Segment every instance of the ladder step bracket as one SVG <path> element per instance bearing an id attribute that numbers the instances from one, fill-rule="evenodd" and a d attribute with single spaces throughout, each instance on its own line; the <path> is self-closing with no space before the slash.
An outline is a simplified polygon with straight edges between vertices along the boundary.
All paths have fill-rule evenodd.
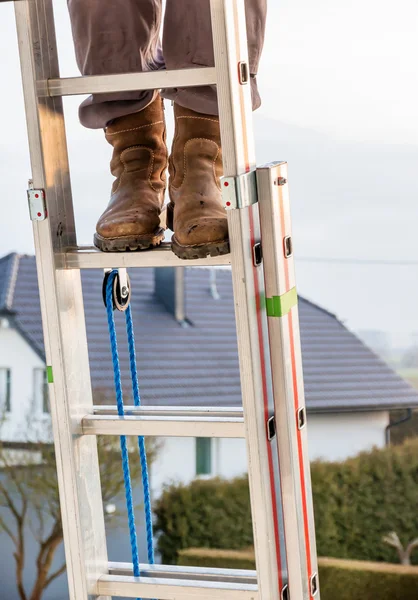
<path id="1" fill-rule="evenodd" d="M 212 67 L 203 67 L 190 69 L 157 71 L 108 75 L 98 75 L 79 77 L 50 79 L 44 82 L 38 82 L 38 93 L 42 96 L 69 96 L 89 94 L 108 93 L 131 91 L 150 90 L 169 88 L 197 87 L 217 84 L 216 69 Z"/>
<path id="2" fill-rule="evenodd" d="M 228 438 L 245 438 L 244 419 L 241 411 L 233 412 L 216 410 L 194 414 L 190 409 L 150 409 L 146 407 L 133 407 L 127 410 L 125 417 L 119 417 L 116 408 L 104 408 L 97 408 L 92 415 L 87 415 L 82 418 L 81 427 L 82 433 L 86 435 L 112 435 L 174 437 L 205 437 Z"/>
<path id="3" fill-rule="evenodd" d="M 44 221 L 47 217 L 47 213 L 45 199 L 45 195 L 44 190 L 40 189 L 35 189 L 31 186 L 27 191 L 28 200 L 30 217 L 32 221 Z"/>
<path id="4" fill-rule="evenodd" d="M 234 177 L 221 177 L 222 200 L 226 210 L 246 208 L 257 203 L 258 201 L 256 169 L 251 171 Z"/>
<path id="5" fill-rule="evenodd" d="M 231 255 L 229 254 L 220 256 L 189 260 L 183 260 L 179 258 L 173 253 L 169 242 L 164 242 L 158 247 L 148 251 L 135 252 L 105 253 L 93 247 L 88 246 L 71 249 L 57 255 L 57 268 L 62 269 L 105 269 L 128 268 L 136 268 L 141 267 L 145 268 L 199 266 L 203 267 L 224 266 L 230 266 L 231 262 Z"/>

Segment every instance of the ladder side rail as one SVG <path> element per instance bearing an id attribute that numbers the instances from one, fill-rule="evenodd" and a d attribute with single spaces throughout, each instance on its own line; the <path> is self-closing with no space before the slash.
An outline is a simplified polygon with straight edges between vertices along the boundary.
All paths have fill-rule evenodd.
<path id="1" fill-rule="evenodd" d="M 315 527 L 310 463 L 308 447 L 308 422 L 306 410 L 303 369 L 299 317 L 298 304 L 296 303 L 289 311 L 288 319 L 290 350 L 293 370 L 288 372 L 287 379 L 292 382 L 294 399 L 297 406 L 296 420 L 299 421 L 302 413 L 303 424 L 299 422 L 296 429 L 297 443 L 297 455 L 299 466 L 299 476 L 296 481 L 300 487 L 300 502 L 302 506 L 302 517 L 299 521 L 299 536 L 305 548 L 309 581 L 309 588 L 310 598 L 320 599 Z M 286 237 L 292 239 L 289 194 L 289 186 L 287 182 L 284 186 L 280 186 L 281 202 L 283 209 L 283 217 Z M 293 249 L 292 242 L 292 252 L 288 259 L 289 281 L 289 288 L 296 290 L 296 284 Z M 288 182 L 287 164 L 280 166 L 280 176 Z"/>
<path id="2" fill-rule="evenodd" d="M 287 538 L 289 546 L 289 583 L 291 596 L 295 595 L 295 584 L 297 592 L 295 596 L 308 600 L 319 599 L 319 588 L 317 578 L 317 564 L 310 470 L 307 442 L 306 412 L 303 383 L 302 360 L 296 290 L 289 199 L 287 166 L 285 162 L 269 164 L 257 170 L 258 187 L 260 194 L 260 209 L 265 271 L 266 300 L 268 308 L 268 323 L 271 345 L 271 355 L 277 429 L 277 441 L 282 468 L 285 503 L 284 507 Z"/>
<path id="3" fill-rule="evenodd" d="M 228 210 L 228 222 L 230 238 L 235 310 L 239 355 L 241 386 L 246 431 L 249 479 L 257 573 L 260 598 L 284 598 L 287 581 L 285 542 L 282 533 L 280 506 L 281 491 L 278 469 L 277 449 L 267 438 L 267 422 L 273 411 L 273 400 L 270 367 L 267 325 L 263 303 L 264 292 L 263 269 L 253 263 L 253 246 L 260 238 L 258 208 L 257 203 L 243 208 Z M 252 125 L 252 110 L 244 2 L 235 0 L 211 0 L 212 29 L 213 33 L 223 157 L 225 178 L 233 178 L 255 169 L 255 155 Z M 247 85 L 242 85 L 238 76 L 241 63 L 246 63 L 248 76 Z"/>
<path id="4" fill-rule="evenodd" d="M 56 271 L 55 256 L 64 247 L 76 245 L 62 100 L 39 96 L 38 82 L 59 76 L 52 0 L 21 0 L 15 4 L 15 11 L 27 121 L 33 183 L 35 189 L 45 190 L 48 218 L 42 221 L 34 221 L 33 227 L 47 365 L 52 366 L 53 380 L 49 386 L 59 488 L 69 589 L 71 600 L 85 600 L 98 594 L 97 582 L 100 576 L 108 572 L 108 564 L 96 437 L 78 435 L 81 418 L 93 410 L 80 271 Z"/>
<path id="5" fill-rule="evenodd" d="M 302 537 L 301 529 L 303 528 L 304 534 L 303 539 L 305 544 L 308 564 L 309 584 L 309 590 L 311 597 L 316 600 L 320 600 L 320 587 L 318 573 L 318 566 L 313 499 L 310 463 L 308 445 L 308 420 L 306 416 L 303 370 L 302 359 L 297 361 L 296 365 L 295 374 L 298 388 L 299 402 L 300 409 L 305 409 L 305 425 L 298 433 L 298 444 L 301 475 L 299 481 L 302 487 L 301 491 L 304 515 L 303 522 L 299 522 L 300 537 Z M 294 351 L 296 356 L 302 357 L 298 308 L 297 306 L 292 308 L 294 344 Z M 307 544 L 307 536 L 309 539 L 309 544 Z"/>

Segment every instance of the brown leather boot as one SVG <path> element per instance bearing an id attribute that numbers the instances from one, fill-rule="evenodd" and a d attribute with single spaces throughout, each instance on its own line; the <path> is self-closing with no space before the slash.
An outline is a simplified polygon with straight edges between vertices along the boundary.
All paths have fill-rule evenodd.
<path id="1" fill-rule="evenodd" d="M 164 230 L 160 222 L 160 218 L 166 186 L 167 149 L 165 141 L 166 137 L 163 102 L 159 95 L 156 99 L 142 111 L 116 119 L 106 129 L 106 139 L 114 148 L 111 164 L 111 172 L 116 178 L 113 184 L 110 202 L 107 208 L 98 221 L 93 242 L 102 251 L 113 251 L 140 250 L 159 245 L 164 237 Z"/>
<path id="2" fill-rule="evenodd" d="M 222 205 L 221 191 L 219 178 L 222 174 L 222 155 L 219 122 L 218 117 L 200 114 L 175 104 L 174 108 L 175 120 L 175 134 L 169 164 L 170 183 L 169 187 L 170 203 L 167 208 L 167 226 L 173 230 L 172 249 L 177 256 L 183 259 L 192 259 L 225 254 L 229 252 L 228 230 L 226 212 Z"/>

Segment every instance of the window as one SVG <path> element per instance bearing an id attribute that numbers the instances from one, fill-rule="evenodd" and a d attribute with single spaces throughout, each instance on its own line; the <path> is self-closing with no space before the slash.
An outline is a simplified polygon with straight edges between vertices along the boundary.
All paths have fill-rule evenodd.
<path id="1" fill-rule="evenodd" d="M 212 438 L 196 438 L 196 475 L 212 475 Z"/>
<path id="2" fill-rule="evenodd" d="M 0 410 L 7 412 L 11 412 L 11 370 L 7 368 L 0 368 Z"/>
<path id="3" fill-rule="evenodd" d="M 50 413 L 49 404 L 49 398 L 48 387 L 47 374 L 46 369 L 34 369 L 34 393 L 35 405 L 38 410 L 40 407 L 43 413 Z"/>

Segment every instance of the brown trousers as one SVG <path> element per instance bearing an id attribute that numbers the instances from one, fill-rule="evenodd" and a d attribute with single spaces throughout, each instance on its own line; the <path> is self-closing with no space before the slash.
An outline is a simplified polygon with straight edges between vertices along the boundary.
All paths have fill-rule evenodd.
<path id="1" fill-rule="evenodd" d="M 160 45 L 160 29 L 162 17 L 162 0 L 68 0 L 77 62 L 82 75 L 96 75 L 135 72 L 163 69 L 176 69 L 214 65 L 209 0 L 167 0 L 164 23 L 163 46 Z M 88 128 L 103 128 L 112 119 L 139 111 L 152 101 L 155 94 L 151 91 L 131 92 L 92 95 L 81 104 L 79 113 L 81 123 Z M 254 110 L 261 104 L 257 88 L 256 75 L 264 38 L 267 0 L 245 0 L 253 103 Z M 164 90 L 162 95 L 187 108 L 206 114 L 217 114 L 216 90 L 211 86 L 195 88 L 183 88 Z"/>

